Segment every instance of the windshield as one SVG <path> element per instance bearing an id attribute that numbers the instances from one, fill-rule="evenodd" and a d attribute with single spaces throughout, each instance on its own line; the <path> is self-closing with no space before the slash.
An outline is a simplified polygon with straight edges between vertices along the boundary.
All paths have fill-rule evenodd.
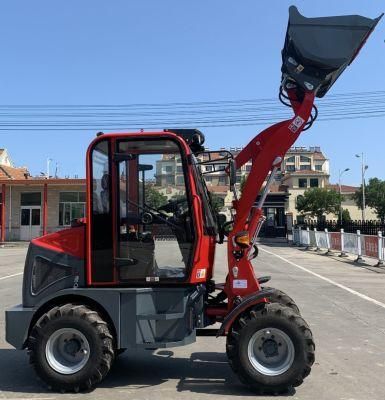
<path id="1" fill-rule="evenodd" d="M 210 194 L 208 190 L 204 179 L 197 162 L 195 156 L 192 156 L 193 162 L 193 167 L 197 189 L 199 195 L 202 201 L 203 207 L 205 233 L 211 235 L 216 235 L 218 230 L 216 215 L 213 210 L 210 198 Z"/>

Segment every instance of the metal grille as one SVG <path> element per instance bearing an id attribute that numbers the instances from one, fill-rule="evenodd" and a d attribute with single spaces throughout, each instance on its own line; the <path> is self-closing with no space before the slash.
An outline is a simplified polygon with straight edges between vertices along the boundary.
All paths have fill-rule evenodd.
<path id="1" fill-rule="evenodd" d="M 57 264 L 46 258 L 40 256 L 36 256 L 34 260 L 32 274 L 32 294 L 36 295 L 37 294 L 52 284 L 71 275 L 72 272 L 70 267 L 62 264 Z"/>

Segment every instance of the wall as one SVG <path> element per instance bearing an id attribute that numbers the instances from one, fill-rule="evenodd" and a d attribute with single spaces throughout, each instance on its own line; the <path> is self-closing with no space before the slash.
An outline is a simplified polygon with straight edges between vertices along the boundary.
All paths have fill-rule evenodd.
<path id="1" fill-rule="evenodd" d="M 20 240 L 20 225 L 21 193 L 32 192 L 40 192 L 42 201 L 41 210 L 41 225 L 40 234 L 42 234 L 43 228 L 43 185 L 28 185 L 22 186 L 20 185 L 14 186 L 7 184 L 6 193 L 6 241 Z M 53 232 L 64 228 L 59 225 L 59 193 L 62 191 L 85 191 L 85 185 L 49 185 L 47 196 L 48 205 L 47 232 Z"/>

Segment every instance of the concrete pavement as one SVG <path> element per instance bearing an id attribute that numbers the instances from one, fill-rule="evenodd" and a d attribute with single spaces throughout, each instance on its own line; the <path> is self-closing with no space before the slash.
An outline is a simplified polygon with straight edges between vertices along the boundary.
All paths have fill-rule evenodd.
<path id="1" fill-rule="evenodd" d="M 273 279 L 268 285 L 284 290 L 296 300 L 303 315 L 312 328 L 316 343 L 316 361 L 311 374 L 297 390 L 289 395 L 294 399 L 340 400 L 384 400 L 385 394 L 385 274 L 377 273 L 360 266 L 355 265 L 280 244 L 276 245 L 260 245 L 260 255 L 254 263 L 258 275 L 272 275 Z M 5 248 L 0 250 L 0 398 L 37 399 L 75 398 L 110 399 L 130 398 L 135 399 L 205 399 L 210 397 L 224 399 L 255 396 L 238 382 L 227 363 L 224 338 L 198 338 L 197 342 L 189 346 L 167 350 L 126 353 L 118 359 L 106 380 L 90 394 L 58 394 L 47 391 L 38 382 L 28 362 L 26 353 L 14 350 L 4 341 L 4 309 L 21 301 L 22 272 L 26 249 Z M 216 277 L 219 282 L 226 274 L 225 249 L 224 245 L 218 249 L 216 263 Z"/>

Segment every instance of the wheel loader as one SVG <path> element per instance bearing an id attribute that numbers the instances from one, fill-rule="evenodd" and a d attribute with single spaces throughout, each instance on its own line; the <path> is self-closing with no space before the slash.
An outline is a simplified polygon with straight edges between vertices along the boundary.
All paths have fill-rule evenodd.
<path id="1" fill-rule="evenodd" d="M 119 353 L 136 349 L 157 349 L 187 345 L 194 342 L 198 336 L 226 337 L 226 352 L 231 367 L 245 385 L 257 393 L 283 393 L 301 384 L 309 374 L 314 361 L 315 346 L 311 330 L 293 300 L 282 291 L 264 286 L 270 277 L 257 277 L 252 262 L 257 255 L 256 240 L 264 219 L 262 206 L 270 187 L 287 151 L 303 131 L 312 125 L 316 117 L 315 97 L 323 97 L 348 65 L 352 62 L 381 17 L 371 19 L 355 15 L 334 17 L 304 18 L 295 7 L 291 7 L 282 57 L 282 76 L 279 99 L 294 110 L 292 118 L 275 124 L 258 134 L 235 156 L 222 150 L 215 155 L 204 149 L 204 135 L 196 129 L 166 129 L 162 131 L 100 134 L 90 143 L 86 156 L 86 218 L 72 221 L 70 228 L 31 240 L 25 264 L 21 304 L 6 311 L 6 339 L 15 348 L 28 350 L 31 363 L 39 377 L 53 390 L 78 392 L 92 389 L 105 378 Z M 228 174 L 229 188 L 234 194 L 231 223 L 219 224 L 204 177 L 207 171 L 216 172 L 218 168 Z M 227 245 L 228 270 L 225 282 L 215 282 L 213 269 L 216 245 Z M 240 196 L 236 181 L 237 171 L 250 160 L 252 166 Z"/>

